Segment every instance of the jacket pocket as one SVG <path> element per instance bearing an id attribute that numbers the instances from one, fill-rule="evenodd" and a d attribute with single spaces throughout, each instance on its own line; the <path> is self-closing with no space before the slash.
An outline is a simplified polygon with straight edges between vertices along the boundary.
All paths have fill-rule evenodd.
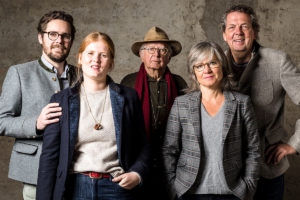
<path id="1" fill-rule="evenodd" d="M 31 155 L 36 153 L 38 148 L 39 147 L 31 144 L 22 143 L 18 142 L 19 143 L 15 143 L 13 147 L 13 151 L 15 151 L 19 153 L 28 154 L 30 154 Z"/>

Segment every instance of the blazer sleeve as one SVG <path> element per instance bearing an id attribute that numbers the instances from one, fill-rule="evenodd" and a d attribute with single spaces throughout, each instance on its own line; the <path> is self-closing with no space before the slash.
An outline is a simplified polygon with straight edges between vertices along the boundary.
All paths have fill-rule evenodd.
<path id="1" fill-rule="evenodd" d="M 0 135 L 18 138 L 32 138 L 37 136 L 36 131 L 36 121 L 38 117 L 37 115 L 31 116 L 25 116 L 21 114 L 22 110 L 22 93 L 21 86 L 20 75 L 17 68 L 13 66 L 14 67 L 10 67 L 3 83 L 2 92 L 0 99 Z"/>
<path id="2" fill-rule="evenodd" d="M 61 117 L 59 122 L 51 124 L 47 126 L 43 135 L 43 144 L 42 151 L 39 164 L 38 178 L 37 187 L 36 200 L 53 200 L 53 193 L 55 185 L 56 179 L 56 174 L 58 165 L 60 148 L 61 137 L 60 122 L 62 120 Z M 55 99 L 55 95 L 51 97 L 50 102 L 59 102 Z"/>
<path id="3" fill-rule="evenodd" d="M 299 106 L 300 104 L 300 71 L 292 62 L 290 58 L 287 54 L 284 53 L 283 55 L 282 61 L 280 64 L 280 77 L 283 88 L 284 88 L 288 95 L 295 104 Z M 298 118 L 296 122 L 295 131 L 295 132 L 291 138 L 289 139 L 288 144 L 292 146 L 299 154 L 300 152 L 300 119 Z"/>
<path id="4" fill-rule="evenodd" d="M 171 109 L 168 119 L 166 128 L 166 132 L 164 142 L 162 148 L 163 160 L 164 164 L 164 168 L 168 185 L 168 191 L 171 198 L 175 198 L 176 192 L 174 188 L 174 184 L 176 176 L 176 171 L 178 159 L 181 152 L 181 141 L 182 127 L 180 123 L 180 118 L 179 114 L 178 101 L 176 98 Z"/>
<path id="5" fill-rule="evenodd" d="M 134 91 L 134 98 L 132 106 L 134 110 L 134 115 L 135 122 L 133 123 L 137 126 L 135 126 L 135 136 L 133 136 L 135 141 L 135 147 L 134 147 L 137 152 L 139 152 L 135 161 L 131 167 L 130 167 L 129 171 L 133 171 L 138 173 L 139 174 L 141 179 L 141 183 L 143 183 L 149 173 L 149 143 L 147 142 L 145 129 L 142 111 L 142 107 L 136 91 Z"/>
<path id="6" fill-rule="evenodd" d="M 245 105 L 244 114 L 243 112 L 244 119 L 244 123 L 245 133 L 243 139 L 244 143 L 243 144 L 246 148 L 245 168 L 245 172 L 244 177 L 242 177 L 246 184 L 250 193 L 252 193 L 253 196 L 256 189 L 257 183 L 257 182 L 260 176 L 261 154 L 261 145 L 255 116 L 253 107 L 252 106 L 251 101 L 249 97 L 247 97 Z"/>

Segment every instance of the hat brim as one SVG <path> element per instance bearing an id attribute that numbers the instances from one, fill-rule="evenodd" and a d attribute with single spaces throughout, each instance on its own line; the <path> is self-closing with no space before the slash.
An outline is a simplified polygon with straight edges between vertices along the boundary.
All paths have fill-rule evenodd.
<path id="1" fill-rule="evenodd" d="M 182 48 L 181 44 L 178 41 L 174 40 L 154 40 L 156 41 L 152 40 L 154 41 L 138 41 L 133 44 L 131 48 L 132 52 L 137 56 L 139 57 L 139 51 L 142 45 L 146 43 L 155 43 L 160 42 L 169 44 L 172 49 L 172 54 L 171 56 L 173 57 L 177 55 L 181 52 Z"/>

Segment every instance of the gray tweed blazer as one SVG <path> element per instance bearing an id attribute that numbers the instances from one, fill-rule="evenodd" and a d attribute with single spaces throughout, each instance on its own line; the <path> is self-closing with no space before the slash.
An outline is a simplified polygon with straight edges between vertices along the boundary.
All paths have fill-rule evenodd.
<path id="1" fill-rule="evenodd" d="M 258 128 L 262 142 L 262 151 L 264 152 L 268 145 L 282 142 L 284 138 L 288 136 L 283 124 L 284 120 L 284 106 L 286 93 L 296 105 L 300 106 L 300 69 L 293 64 L 291 58 L 285 53 L 281 51 L 260 46 L 258 52 L 253 52 L 251 60 L 238 81 L 238 91 L 247 94 L 251 97 L 258 124 Z M 271 164 L 269 165 L 263 162 L 261 172 L 262 177 L 271 179 L 279 176 L 286 172 L 289 166 L 288 157 L 284 157 L 279 164 L 275 165 Z M 295 132 L 289 139 L 287 143 L 293 147 L 300 154 L 300 119 L 298 115 L 295 127 Z M 229 56 L 229 61 L 231 57 Z"/>
<path id="2" fill-rule="evenodd" d="M 223 165 L 225 177 L 228 187 L 232 190 L 233 194 L 243 200 L 251 199 L 254 194 L 259 176 L 260 160 L 260 144 L 258 131 L 253 109 L 249 97 L 235 92 L 223 91 L 226 99 L 224 114 L 224 119 L 222 135 L 223 145 Z M 167 125 L 166 135 L 163 147 L 164 164 L 169 185 L 171 196 L 177 195 L 179 197 L 186 193 L 195 183 L 199 170 L 201 164 L 200 160 L 201 156 L 201 143 L 200 102 L 201 92 L 197 91 L 176 98 L 170 113 Z"/>
<path id="3" fill-rule="evenodd" d="M 2 93 L 0 97 L 0 135 L 4 136 L 15 137 L 15 142 L 12 151 L 10 162 L 8 177 L 15 180 L 36 185 L 37 181 L 39 161 L 42 147 L 42 137 L 36 133 L 36 121 L 43 107 L 48 104 L 52 95 L 60 90 L 60 87 L 58 79 L 55 73 L 48 70 L 40 65 L 39 60 L 34 61 L 10 67 L 6 75 L 2 88 Z M 73 66 L 69 66 L 69 72 L 73 72 Z"/>

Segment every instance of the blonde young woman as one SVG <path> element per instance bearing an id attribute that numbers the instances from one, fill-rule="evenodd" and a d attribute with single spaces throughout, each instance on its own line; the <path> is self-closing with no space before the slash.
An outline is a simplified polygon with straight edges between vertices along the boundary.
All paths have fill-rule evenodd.
<path id="1" fill-rule="evenodd" d="M 130 200 L 135 199 L 136 188 L 146 176 L 148 169 L 148 148 L 146 144 L 144 123 L 141 106 L 135 91 L 115 83 L 107 74 L 113 67 L 115 52 L 113 43 L 109 36 L 100 32 L 93 32 L 86 36 L 82 42 L 78 54 L 78 80 L 74 87 L 65 90 L 53 96 L 50 102 L 58 102 L 62 108 L 63 115 L 59 118 L 59 122 L 48 126 L 43 137 L 44 142 L 40 161 L 37 192 L 37 199 L 44 200 L 50 199 L 57 200 L 65 199 L 80 200 L 84 199 L 103 200 Z"/>
<path id="2" fill-rule="evenodd" d="M 230 70 L 227 63 L 226 57 L 221 49 L 216 43 L 210 42 L 202 42 L 192 47 L 189 54 L 188 61 L 188 70 L 192 79 L 192 83 L 188 93 L 183 96 L 177 97 L 174 103 L 169 116 L 167 126 L 166 135 L 163 147 L 164 162 L 171 195 L 176 196 L 184 200 L 241 200 L 251 199 L 254 193 L 259 175 L 260 149 L 259 137 L 253 111 L 249 97 L 229 90 L 230 88 Z"/>

